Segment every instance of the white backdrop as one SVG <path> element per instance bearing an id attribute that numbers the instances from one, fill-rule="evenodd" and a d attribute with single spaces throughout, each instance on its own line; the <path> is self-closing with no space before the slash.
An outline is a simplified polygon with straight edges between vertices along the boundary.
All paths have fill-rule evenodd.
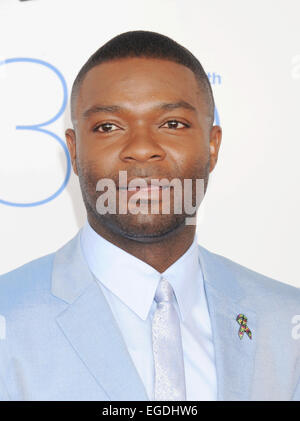
<path id="1" fill-rule="evenodd" d="M 300 142 L 299 126 L 300 94 L 300 0 L 185 0 L 35 0 L 22 2 L 15 0 L 0 0 L 0 60 L 6 60 L 0 67 L 0 236 L 0 273 L 4 273 L 28 261 L 54 251 L 72 237 L 83 224 L 86 217 L 77 177 L 72 174 L 69 180 L 65 148 L 64 129 L 70 127 L 69 106 L 63 103 L 69 95 L 73 80 L 80 68 L 91 54 L 105 42 L 121 32 L 140 29 L 156 31 L 169 36 L 188 48 L 196 55 L 210 75 L 223 133 L 223 139 L 217 166 L 211 177 L 207 194 L 199 214 L 198 234 L 200 243 L 211 250 L 276 279 L 299 287 L 299 226 L 300 205 L 299 192 L 300 168 L 299 164 Z M 57 119 L 48 125 L 41 125 L 52 119 L 58 113 Z M 29 128 L 15 127 L 39 125 Z"/>

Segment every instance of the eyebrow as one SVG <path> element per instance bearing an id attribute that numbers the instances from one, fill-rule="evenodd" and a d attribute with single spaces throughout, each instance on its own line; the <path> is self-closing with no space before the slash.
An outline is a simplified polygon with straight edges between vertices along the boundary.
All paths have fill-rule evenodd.
<path id="1" fill-rule="evenodd" d="M 94 114 L 102 112 L 105 113 L 116 113 L 120 112 L 125 109 L 124 108 L 118 105 L 95 105 L 83 112 L 83 118 L 87 118 Z M 160 110 L 172 110 L 180 108 L 188 109 L 188 110 L 196 112 L 196 108 L 192 105 L 184 100 L 181 100 L 175 103 L 162 103 L 155 107 L 153 108 Z"/>

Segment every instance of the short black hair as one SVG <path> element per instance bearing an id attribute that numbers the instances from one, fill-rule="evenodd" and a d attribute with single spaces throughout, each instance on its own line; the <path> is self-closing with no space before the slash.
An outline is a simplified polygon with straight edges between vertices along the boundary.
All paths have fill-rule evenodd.
<path id="1" fill-rule="evenodd" d="M 147 31 L 137 30 L 123 33 L 114 37 L 96 51 L 87 61 L 80 70 L 75 79 L 72 87 L 71 96 L 71 117 L 74 124 L 75 106 L 75 101 L 81 84 L 86 74 L 94 67 L 106 62 L 118 59 L 134 57 L 165 59 L 185 66 L 193 72 L 200 86 L 204 92 L 209 112 L 210 119 L 212 124 L 214 120 L 214 111 L 215 107 L 212 89 L 208 77 L 199 61 L 190 51 L 167 36 L 155 32 Z"/>

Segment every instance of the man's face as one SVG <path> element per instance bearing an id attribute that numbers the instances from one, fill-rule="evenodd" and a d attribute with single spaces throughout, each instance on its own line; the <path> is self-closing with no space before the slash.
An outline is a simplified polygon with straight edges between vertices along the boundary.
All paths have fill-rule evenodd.
<path id="1" fill-rule="evenodd" d="M 170 181 L 175 178 L 184 179 L 204 179 L 205 189 L 207 184 L 209 175 L 216 163 L 221 137 L 221 129 L 217 126 L 212 127 L 204 94 L 191 70 L 182 65 L 167 60 L 143 58 L 128 58 L 106 62 L 95 67 L 88 72 L 81 85 L 75 107 L 75 131 L 67 129 L 66 136 L 74 171 L 79 177 L 83 198 L 88 214 L 101 225 L 122 236 L 145 242 L 154 240 L 175 231 L 185 224 L 186 213 L 176 214 L 172 211 L 174 191 L 170 190 L 171 213 L 167 214 L 140 214 L 110 214 L 100 215 L 96 208 L 97 199 L 101 193 L 96 191 L 97 182 L 104 178 L 112 179 L 118 188 L 119 171 L 127 171 L 127 180 L 137 177 L 147 177 L 148 180 L 166 178 Z"/>

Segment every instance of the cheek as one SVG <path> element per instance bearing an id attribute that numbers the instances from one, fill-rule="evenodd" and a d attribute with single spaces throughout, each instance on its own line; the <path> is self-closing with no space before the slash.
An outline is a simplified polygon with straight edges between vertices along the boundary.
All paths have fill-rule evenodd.
<path id="1" fill-rule="evenodd" d="M 188 170 L 199 166 L 203 168 L 207 163 L 209 159 L 209 143 L 199 142 L 191 142 L 190 145 L 184 145 L 179 148 L 175 149 L 169 148 L 167 152 L 169 156 L 175 163 L 178 169 L 182 173 L 187 172 Z"/>
<path id="2" fill-rule="evenodd" d="M 107 147 L 103 147 L 99 142 L 93 142 L 87 139 L 86 138 L 83 142 L 82 138 L 77 149 L 77 153 L 78 161 L 81 167 L 92 172 L 94 176 L 98 174 L 98 175 L 104 177 L 114 171 L 118 164 L 118 153 L 111 148 Z"/>

